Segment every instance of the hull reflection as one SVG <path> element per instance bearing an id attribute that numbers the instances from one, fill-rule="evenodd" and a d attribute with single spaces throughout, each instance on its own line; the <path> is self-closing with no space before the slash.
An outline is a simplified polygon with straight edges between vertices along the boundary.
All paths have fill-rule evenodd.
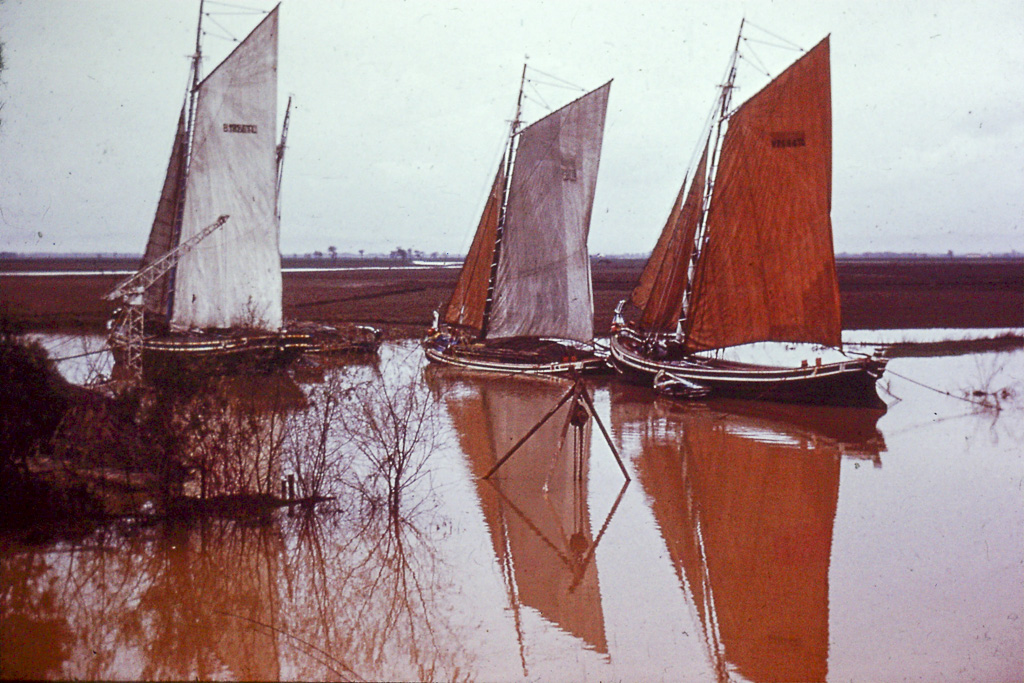
<path id="1" fill-rule="evenodd" d="M 840 478 L 840 461 L 843 456 L 869 459 L 879 466 L 885 441 L 875 427 L 881 411 L 818 407 L 811 411 L 783 406 L 775 413 L 760 406 L 751 414 L 746 403 L 678 403 L 651 399 L 649 392 L 617 387 L 612 389 L 612 429 L 620 440 L 638 439 L 637 476 L 647 496 L 679 581 L 692 600 L 714 671 L 722 681 L 736 675 L 751 681 L 821 681 L 827 677 L 829 637 L 829 565 Z"/>
<path id="2" fill-rule="evenodd" d="M 427 379 L 433 389 L 442 395 L 475 481 L 476 492 L 497 562 L 501 569 L 522 644 L 521 609 L 531 608 L 557 627 L 584 642 L 586 647 L 606 656 L 608 652 L 597 567 L 592 556 L 596 541 L 591 527 L 587 491 L 591 430 L 589 421 L 579 432 L 567 424 L 568 406 L 564 406 L 514 453 L 489 480 L 482 479 L 517 441 L 536 425 L 566 392 L 568 383 L 530 378 L 495 379 L 452 373 L 441 367 L 428 368 Z M 580 477 L 574 476 L 574 468 L 580 467 Z"/>

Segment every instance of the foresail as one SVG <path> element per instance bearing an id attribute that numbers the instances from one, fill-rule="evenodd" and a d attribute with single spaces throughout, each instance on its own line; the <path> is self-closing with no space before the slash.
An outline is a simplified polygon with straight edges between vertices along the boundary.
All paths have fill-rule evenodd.
<path id="1" fill-rule="evenodd" d="M 688 318 L 686 347 L 695 351 L 759 341 L 815 342 L 835 346 L 841 345 L 840 305 L 831 230 L 831 116 L 829 44 L 828 37 L 738 109 L 730 119 L 721 154 L 708 219 L 708 242 L 695 274 L 692 309 Z"/>
<path id="2" fill-rule="evenodd" d="M 708 148 L 706 144 L 687 193 L 685 183 L 681 189 L 660 237 L 641 275 L 640 280 L 632 295 L 632 301 L 641 311 L 640 321 L 646 330 L 674 331 L 681 314 L 684 293 L 687 287 L 689 270 L 705 187 Z"/>
<path id="3" fill-rule="evenodd" d="M 231 216 L 225 226 L 205 239 L 178 262 L 172 325 L 185 328 L 255 327 L 265 329 L 280 329 L 282 320 L 282 289 L 279 247 L 279 225 L 275 211 L 278 12 L 276 8 L 199 86 L 181 237 L 183 242 L 224 214 Z"/>
<path id="4" fill-rule="evenodd" d="M 473 241 L 462 267 L 456 286 L 447 306 L 444 317 L 445 323 L 466 328 L 480 333 L 483 326 L 485 308 L 500 218 L 505 180 L 505 161 L 503 157 L 493 183 Z"/>
<path id="5" fill-rule="evenodd" d="M 156 213 L 140 268 L 144 268 L 177 246 L 175 238 L 176 228 L 179 218 L 184 181 L 183 167 L 185 158 L 186 135 L 185 126 L 185 109 L 183 105 L 179 119 L 166 174 Z M 168 315 L 167 306 L 170 289 L 170 273 L 167 273 L 154 282 L 144 293 L 144 305 L 149 313 L 164 317 Z"/>
<path id="6" fill-rule="evenodd" d="M 551 337 L 589 341 L 593 336 L 593 300 L 587 239 L 598 170 L 610 82 L 524 129 L 520 135 L 507 203 L 499 263 L 487 338 L 523 336 Z"/>

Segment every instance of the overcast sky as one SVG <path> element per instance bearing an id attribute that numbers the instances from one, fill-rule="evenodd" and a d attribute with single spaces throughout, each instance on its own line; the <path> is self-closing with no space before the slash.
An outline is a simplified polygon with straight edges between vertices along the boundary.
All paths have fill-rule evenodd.
<path id="1" fill-rule="evenodd" d="M 831 33 L 834 147 L 832 216 L 836 251 L 1024 252 L 1024 6 L 1019 0 L 856 1 L 798 0 L 667 1 L 307 0 L 283 0 L 280 21 L 280 120 L 288 94 L 294 95 L 282 194 L 281 250 L 286 254 L 322 250 L 388 252 L 400 245 L 429 252 L 465 253 L 500 156 L 526 56 L 530 66 L 591 90 L 613 78 L 590 239 L 591 253 L 645 253 L 651 250 L 680 185 L 743 19 L 808 49 Z M 142 251 L 151 225 L 188 76 L 188 58 L 194 47 L 198 0 L 0 0 L 0 31 L 6 67 L 0 87 L 0 251 Z M 210 21 L 204 43 L 207 73 L 233 46 Z M 757 42 L 752 52 L 775 74 L 800 54 Z M 232 34 L 241 39 L 261 17 L 243 14 L 214 16 Z M 580 93 L 539 83 L 535 93 L 554 109 Z M 743 66 L 738 97 L 747 97 L 766 81 L 750 66 Z M 524 109 L 528 122 L 547 112 L 536 99 Z M 274 5 L 266 0 L 240 0 L 267 11 Z M 208 2 L 210 12 L 228 9 Z"/>

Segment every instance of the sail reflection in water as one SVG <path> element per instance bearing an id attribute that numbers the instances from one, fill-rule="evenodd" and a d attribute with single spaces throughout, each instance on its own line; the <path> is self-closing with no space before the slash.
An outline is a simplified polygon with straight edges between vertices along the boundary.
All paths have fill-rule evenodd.
<path id="1" fill-rule="evenodd" d="M 443 396 L 463 453 L 467 456 L 491 544 L 504 579 L 522 650 L 522 609 L 535 609 L 545 620 L 582 641 L 590 649 L 607 656 L 608 648 L 594 548 L 601 535 L 595 536 L 590 521 L 587 487 L 592 428 L 588 421 L 578 433 L 568 422 L 569 404 L 564 405 L 504 463 L 489 480 L 482 479 L 509 450 L 542 419 L 566 392 L 569 384 L 546 379 L 512 378 L 501 380 L 454 374 L 442 367 L 430 367 L 427 374 L 429 383 Z M 573 472 L 578 461 L 581 467 L 578 478 Z M 523 654 L 524 672 L 529 667 Z"/>
<path id="2" fill-rule="evenodd" d="M 868 459 L 879 465 L 885 441 L 875 427 L 881 411 L 823 407 L 757 406 L 754 413 L 743 402 L 704 404 L 659 401 L 652 405 L 648 394 L 626 386 L 612 389 L 612 430 L 622 440 L 639 440 L 635 464 L 640 485 L 651 500 L 652 510 L 679 580 L 692 601 L 716 675 L 723 681 L 735 675 L 751 681 L 819 681 L 827 678 L 829 638 L 829 568 L 842 456 Z"/>

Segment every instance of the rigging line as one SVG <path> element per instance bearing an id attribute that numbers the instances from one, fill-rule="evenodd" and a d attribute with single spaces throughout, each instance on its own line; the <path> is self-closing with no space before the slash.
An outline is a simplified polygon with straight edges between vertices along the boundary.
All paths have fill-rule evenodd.
<path id="1" fill-rule="evenodd" d="M 749 58 L 742 53 L 739 54 L 739 58 L 757 69 L 766 76 L 770 78 L 771 76 L 771 72 L 757 53 L 753 49 L 748 47 L 748 50 L 750 54 L 754 59 Z"/>
<path id="2" fill-rule="evenodd" d="M 527 79 L 529 83 L 534 83 L 545 86 L 578 91 L 586 92 L 577 87 L 572 85 L 568 85 L 561 83 L 544 81 L 535 79 Z"/>
<path id="3" fill-rule="evenodd" d="M 208 19 L 216 25 L 220 30 L 224 32 L 224 35 L 215 34 L 205 30 L 203 31 L 204 35 L 209 35 L 234 42 L 239 42 L 237 38 L 232 35 L 231 31 L 213 17 L 208 12 L 206 15 Z"/>
<path id="4" fill-rule="evenodd" d="M 531 86 L 536 94 L 536 98 L 530 94 L 524 93 L 524 99 L 538 104 L 549 112 L 553 111 L 551 107 L 542 96 L 533 84 L 531 82 Z"/>
<path id="5" fill-rule="evenodd" d="M 554 79 L 570 87 L 578 89 L 582 92 L 586 92 L 586 89 L 578 85 L 567 80 L 532 67 L 528 67 L 530 71 L 540 74 L 546 77 Z"/>
<path id="6" fill-rule="evenodd" d="M 805 52 L 807 51 L 795 44 L 781 44 L 773 42 L 749 38 L 744 38 L 744 41 L 750 43 L 755 43 L 772 47 L 800 52 Z"/>
<path id="7" fill-rule="evenodd" d="M 944 390 L 933 387 L 895 372 L 890 369 L 886 368 L 886 373 L 912 383 L 919 386 L 944 395 L 969 403 L 988 408 L 992 408 L 992 405 L 983 401 L 974 400 L 968 397 L 957 395 Z"/>
<path id="8" fill-rule="evenodd" d="M 239 10 L 243 10 L 252 13 L 268 14 L 268 11 L 254 7 L 245 5 L 241 5 L 233 3 L 224 2 L 223 0 L 205 0 L 210 4 Z M 224 12 L 218 12 L 222 14 Z"/>
<path id="9" fill-rule="evenodd" d="M 760 31 L 776 39 L 788 44 L 794 48 L 805 52 L 798 44 L 780 35 L 774 33 L 752 22 L 745 20 L 745 24 L 751 26 Z M 749 40 L 749 37 L 744 39 Z"/>

